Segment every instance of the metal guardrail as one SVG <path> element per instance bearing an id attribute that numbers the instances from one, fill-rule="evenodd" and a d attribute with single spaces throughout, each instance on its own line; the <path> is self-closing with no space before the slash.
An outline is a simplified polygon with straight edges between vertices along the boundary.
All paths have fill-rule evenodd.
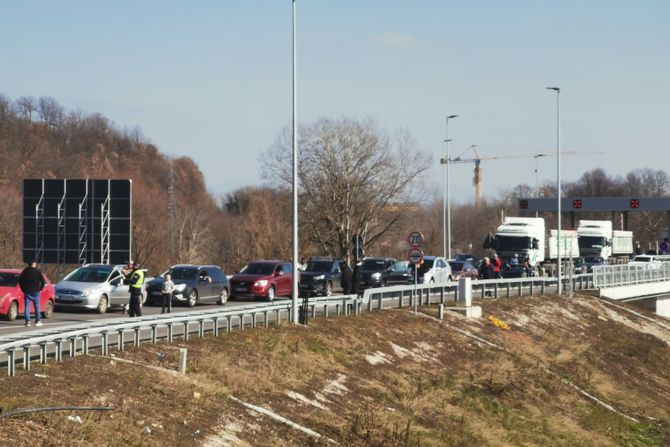
<path id="1" fill-rule="evenodd" d="M 595 266 L 593 269 L 593 281 L 596 288 L 604 288 L 617 287 L 648 283 L 655 282 L 670 281 L 670 262 L 662 261 L 664 262 L 652 262 L 647 265 L 629 265 L 631 264 L 621 265 Z"/>
<path id="2" fill-rule="evenodd" d="M 229 332 L 235 327 L 242 331 L 245 326 L 254 328 L 261 324 L 266 327 L 271 323 L 278 324 L 290 318 L 291 301 L 281 301 L 273 303 L 256 304 L 229 309 L 220 308 L 175 314 L 165 314 L 131 318 L 119 318 L 90 323 L 81 323 L 55 329 L 45 328 L 0 339 L 0 364 L 6 363 L 9 376 L 14 376 L 22 353 L 23 369 L 29 369 L 33 359 L 46 364 L 49 357 L 56 361 L 62 361 L 65 352 L 70 357 L 87 353 L 92 349 L 100 349 L 102 355 L 108 355 L 111 347 L 115 346 L 121 352 L 128 343 L 137 346 L 144 341 L 156 343 L 160 338 L 172 343 L 174 336 L 187 340 L 190 334 L 196 333 L 201 338 L 206 332 L 218 336 L 221 331 Z M 453 282 L 448 284 L 425 284 L 366 289 L 361 297 L 354 295 L 325 297 L 299 301 L 301 314 L 306 318 L 320 315 L 328 317 L 332 311 L 336 315 L 360 314 L 364 308 L 368 310 L 407 306 L 426 305 L 457 301 L 458 283 Z M 522 295 L 524 291 L 544 293 L 557 283 L 556 278 L 532 277 L 512 279 L 476 280 L 472 282 L 473 298 L 477 290 L 481 298 L 505 296 Z M 579 289 L 589 288 L 591 275 L 578 275 L 564 280 Z"/>

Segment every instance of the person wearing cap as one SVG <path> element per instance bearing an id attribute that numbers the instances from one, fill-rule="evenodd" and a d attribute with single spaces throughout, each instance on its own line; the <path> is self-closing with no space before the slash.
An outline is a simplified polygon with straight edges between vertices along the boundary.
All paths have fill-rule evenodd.
<path id="1" fill-rule="evenodd" d="M 480 267 L 479 273 L 479 277 L 483 279 L 492 279 L 494 276 L 493 266 L 489 258 L 485 257 Z"/>
<path id="2" fill-rule="evenodd" d="M 24 295 L 25 321 L 25 326 L 31 326 L 30 317 L 31 302 L 34 306 L 35 314 L 35 326 L 42 326 L 40 310 L 40 293 L 45 284 L 44 278 L 42 273 L 37 267 L 37 261 L 33 260 L 27 263 L 27 267 L 21 272 L 19 279 L 19 286 Z"/>
<path id="3" fill-rule="evenodd" d="M 510 265 L 513 266 L 519 266 L 519 258 L 518 254 L 515 253 L 511 259 L 510 260 Z"/>
<path id="4" fill-rule="evenodd" d="M 134 262 L 130 271 L 126 276 L 126 282 L 129 286 L 130 293 L 130 297 L 128 311 L 128 315 L 131 317 L 141 317 L 141 292 L 144 281 L 144 273 L 141 268 L 139 262 Z"/>

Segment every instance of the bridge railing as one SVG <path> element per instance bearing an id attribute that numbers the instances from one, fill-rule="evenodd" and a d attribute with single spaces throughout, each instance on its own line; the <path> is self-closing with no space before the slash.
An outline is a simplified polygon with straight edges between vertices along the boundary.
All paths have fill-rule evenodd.
<path id="1" fill-rule="evenodd" d="M 655 282 L 670 281 L 670 262 L 652 262 L 647 265 L 634 264 L 599 266 L 593 267 L 593 283 L 596 288 L 603 288 L 618 287 Z"/>
<path id="2" fill-rule="evenodd" d="M 289 320 L 292 308 L 291 301 L 283 300 L 270 303 L 249 304 L 232 308 L 212 308 L 171 314 L 151 315 L 135 318 L 126 317 L 75 324 L 57 328 L 47 326 L 37 330 L 0 337 L 0 365 L 7 367 L 8 375 L 15 376 L 16 365 L 22 363 L 24 369 L 29 369 L 33 359 L 46 364 L 48 359 L 61 361 L 65 355 L 72 357 L 81 354 L 88 354 L 90 349 L 99 349 L 102 355 L 108 355 L 112 347 L 122 351 L 126 345 L 138 346 L 142 342 L 156 343 L 158 339 L 172 342 L 174 336 L 187 341 L 191 333 L 201 337 L 207 332 L 216 336 L 223 332 L 229 332 L 234 328 L 241 330 L 247 327 L 267 326 Z M 457 299 L 458 283 L 452 282 L 445 284 L 404 285 L 366 289 L 361 296 L 353 295 L 312 298 L 299 300 L 301 318 L 335 315 L 360 315 L 361 311 L 407 306 L 454 303 Z M 472 281 L 472 298 L 521 296 L 526 293 L 553 293 L 557 278 L 539 277 L 526 278 L 479 280 Z M 563 281 L 571 281 L 575 289 L 591 288 L 591 275 L 576 275 Z"/>

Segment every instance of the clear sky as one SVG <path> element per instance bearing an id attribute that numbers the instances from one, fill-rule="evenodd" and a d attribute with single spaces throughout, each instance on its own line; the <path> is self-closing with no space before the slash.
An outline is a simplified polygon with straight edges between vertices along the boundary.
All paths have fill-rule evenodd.
<path id="1" fill-rule="evenodd" d="M 480 145 L 481 156 L 555 152 L 555 94 L 544 87 L 561 86 L 563 150 L 603 151 L 607 154 L 563 157 L 563 179 L 574 180 L 587 170 L 602 166 L 610 174 L 624 174 L 632 169 L 647 167 L 668 169 L 668 117 L 670 110 L 670 2 L 666 0 L 499 0 L 459 2 L 443 0 L 298 0 L 299 120 L 305 124 L 322 117 L 370 117 L 390 132 L 403 127 L 415 138 L 419 149 L 431 154 L 436 163 L 428 175 L 436 192 L 441 188 L 439 157 L 444 155 L 445 115 L 460 114 L 449 126 L 452 156 L 467 152 L 469 145 Z M 122 127 L 141 127 L 146 137 L 170 156 L 191 155 L 203 170 L 210 190 L 217 193 L 262 182 L 258 157 L 291 120 L 291 1 L 283 0 L 156 1 L 22 0 L 0 4 L 0 92 L 14 99 L 20 96 L 54 96 L 65 108 L 102 113 Z M 482 161 L 484 196 L 519 183 L 535 184 L 535 161 L 531 159 Z M 456 202 L 473 199 L 472 164 L 452 166 L 452 189 Z M 539 182 L 555 178 L 555 158 L 539 159 Z"/>

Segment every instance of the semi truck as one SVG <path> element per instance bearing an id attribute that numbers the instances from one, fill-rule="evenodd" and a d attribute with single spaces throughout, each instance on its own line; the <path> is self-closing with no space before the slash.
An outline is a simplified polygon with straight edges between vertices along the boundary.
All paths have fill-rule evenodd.
<path id="1" fill-rule="evenodd" d="M 561 259 L 574 259 L 580 257 L 580 250 L 578 238 L 578 232 L 575 230 L 561 230 L 561 236 L 562 244 L 560 244 L 560 253 Z M 558 250 L 559 246 L 558 241 L 558 231 L 553 228 L 550 232 L 549 242 L 548 244 L 549 254 L 548 259 L 554 260 L 558 260 Z"/>
<path id="2" fill-rule="evenodd" d="M 503 261 L 507 261 L 515 255 L 513 254 L 518 254 L 521 260 L 528 258 L 531 266 L 535 267 L 542 264 L 545 259 L 545 224 L 543 218 L 518 217 L 505 217 L 502 224 L 498 227 L 494 236 L 490 235 L 485 241 L 484 248 L 490 248 L 495 250 L 497 254 Z"/>
<path id="3" fill-rule="evenodd" d="M 625 231 L 613 230 L 612 221 L 580 220 L 577 230 L 580 253 L 584 256 L 597 256 L 610 261 L 615 260 L 627 261 L 634 252 L 633 243 L 633 231 Z"/>

